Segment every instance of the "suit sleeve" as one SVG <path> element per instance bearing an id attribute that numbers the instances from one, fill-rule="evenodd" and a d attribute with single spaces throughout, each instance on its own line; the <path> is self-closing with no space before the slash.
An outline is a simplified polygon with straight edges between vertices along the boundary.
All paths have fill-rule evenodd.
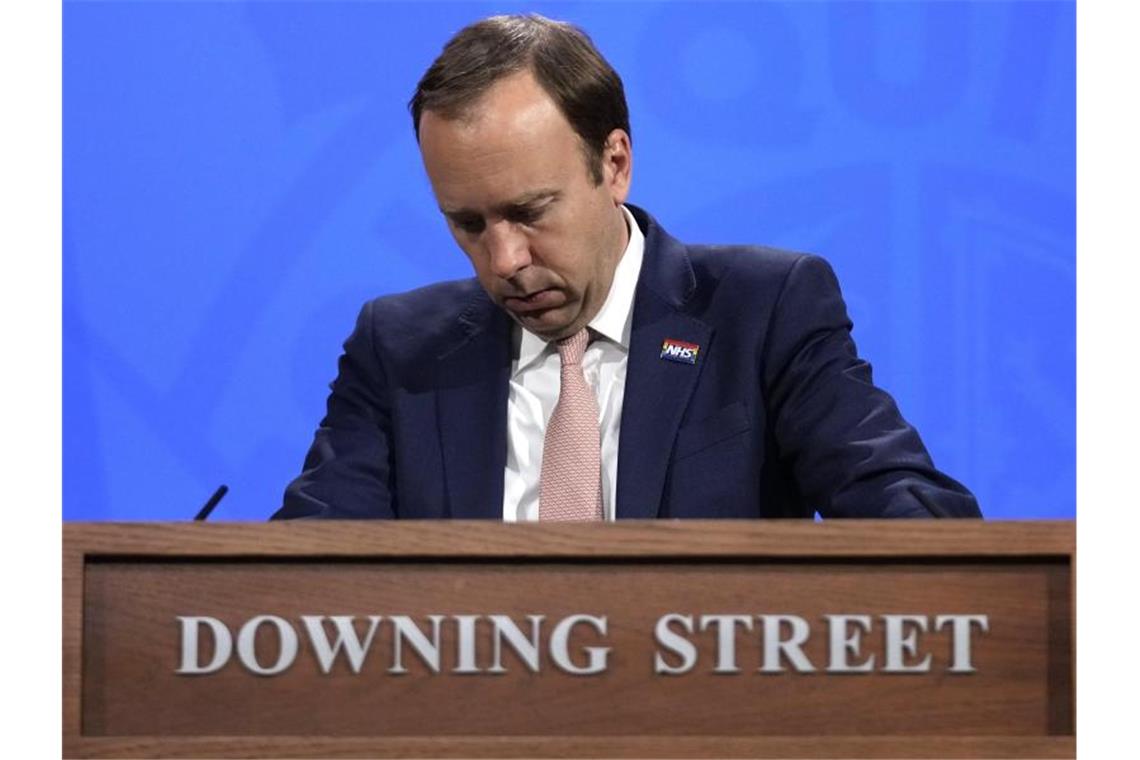
<path id="1" fill-rule="evenodd" d="M 833 271 L 824 260 L 806 255 L 794 262 L 777 300 L 767 338 L 767 363 L 762 374 L 782 466 L 791 474 L 806 505 L 817 510 L 824 517 L 981 517 L 980 511 L 974 496 L 961 484 L 936 469 L 916 430 L 905 421 L 891 396 L 873 384 L 870 365 L 858 357 L 850 332 L 852 327 Z"/>
<path id="2" fill-rule="evenodd" d="M 361 311 L 354 331 L 344 344 L 344 352 L 339 361 L 338 375 L 332 384 L 326 413 L 304 462 L 303 473 L 286 487 L 283 505 L 271 519 L 308 517 L 323 518 L 392 518 L 396 516 L 395 492 L 392 480 L 391 406 L 385 372 L 375 349 L 373 303 L 368 303 Z"/>

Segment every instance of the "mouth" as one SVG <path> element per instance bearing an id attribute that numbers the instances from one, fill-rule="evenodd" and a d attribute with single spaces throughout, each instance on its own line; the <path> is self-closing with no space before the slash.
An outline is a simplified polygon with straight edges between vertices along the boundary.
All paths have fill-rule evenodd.
<path id="1" fill-rule="evenodd" d="M 505 297 L 503 303 L 505 308 L 516 314 L 525 314 L 555 308 L 564 304 L 566 300 L 565 295 L 559 290 L 555 288 L 545 288 L 522 296 L 514 297 Z"/>

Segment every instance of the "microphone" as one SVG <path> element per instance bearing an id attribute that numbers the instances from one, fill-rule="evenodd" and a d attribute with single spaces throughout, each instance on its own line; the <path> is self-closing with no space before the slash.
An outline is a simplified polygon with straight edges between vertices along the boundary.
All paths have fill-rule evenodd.
<path id="1" fill-rule="evenodd" d="M 222 483 L 214 493 L 200 510 L 194 518 L 195 521 L 205 521 L 220 501 L 228 491 L 228 486 Z"/>

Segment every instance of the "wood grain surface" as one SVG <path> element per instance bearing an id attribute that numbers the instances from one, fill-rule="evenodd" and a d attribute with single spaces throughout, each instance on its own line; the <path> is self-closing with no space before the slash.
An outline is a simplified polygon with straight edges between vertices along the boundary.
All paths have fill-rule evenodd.
<path id="1" fill-rule="evenodd" d="M 486 523 L 66 524 L 64 538 L 64 743 L 67 756 L 526 756 L 1065 757 L 1073 755 L 1072 523 L 868 522 L 727 522 L 541 526 Z M 571 657 L 582 662 L 584 646 L 609 646 L 608 667 L 602 675 L 576 676 L 558 670 L 544 649 L 537 674 L 509 651 L 502 657 L 507 673 L 454 674 L 456 630 L 445 617 L 441 630 L 441 673 L 432 673 L 416 655 L 404 651 L 405 674 L 392 673 L 392 630 L 383 623 L 358 675 L 342 661 L 322 674 L 300 621 L 300 615 L 407 615 L 429 631 L 428 615 L 508 615 L 525 628 L 526 615 L 544 615 L 543 646 L 556 622 L 574 612 L 606 616 L 607 636 L 580 629 L 571 637 Z M 989 615 L 990 631 L 973 635 L 974 674 L 949 673 L 949 631 L 921 634 L 920 653 L 931 653 L 932 669 L 924 674 L 828 674 L 826 614 L 981 614 Z M 804 650 L 817 672 L 760 673 L 761 632 L 739 630 L 735 638 L 739 674 L 714 674 L 716 635 L 711 629 L 690 634 L 700 656 L 692 672 L 675 677 L 653 674 L 654 622 L 666 614 L 799 614 L 813 630 Z M 246 620 L 261 614 L 279 615 L 297 628 L 301 647 L 293 667 L 276 677 L 255 676 L 234 660 L 212 676 L 178 676 L 179 615 L 210 615 L 235 632 Z M 882 626 L 863 636 L 863 656 L 884 657 Z M 491 655 L 490 625 L 481 625 L 477 637 L 478 663 L 485 669 Z M 275 657 L 276 638 L 262 628 L 257 640 L 267 662 Z"/>
<path id="2" fill-rule="evenodd" d="M 113 757 L 362 758 L 442 757 L 463 758 L 607 757 L 622 758 L 1075 758 L 1074 737 L 858 737 L 605 737 L 556 736 L 539 738 L 495 737 L 462 738 L 398 737 L 370 738 L 288 737 L 143 737 L 120 739 L 77 739 L 64 742 L 65 757 L 109 758 Z"/>
<path id="3" fill-rule="evenodd" d="M 64 543 L 79 543 L 87 556 L 122 553 L 173 556 L 291 556 L 554 557 L 709 556 L 790 557 L 965 556 L 1071 556 L 1075 545 L 1075 525 L 1070 521 L 880 520 L 808 522 L 797 520 L 732 520 L 712 521 L 664 520 L 587 524 L 503 523 L 492 521 L 292 521 L 265 523 L 72 523 L 64 525 Z"/>

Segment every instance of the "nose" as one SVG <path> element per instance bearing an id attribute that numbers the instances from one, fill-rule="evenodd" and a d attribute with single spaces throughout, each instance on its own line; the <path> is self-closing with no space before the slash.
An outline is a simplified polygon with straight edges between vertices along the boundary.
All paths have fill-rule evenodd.
<path id="1" fill-rule="evenodd" d="M 492 273 L 502 279 L 509 280 L 521 270 L 531 264 L 528 236 L 507 220 L 499 220 L 487 227 L 484 233 L 484 242 Z"/>

